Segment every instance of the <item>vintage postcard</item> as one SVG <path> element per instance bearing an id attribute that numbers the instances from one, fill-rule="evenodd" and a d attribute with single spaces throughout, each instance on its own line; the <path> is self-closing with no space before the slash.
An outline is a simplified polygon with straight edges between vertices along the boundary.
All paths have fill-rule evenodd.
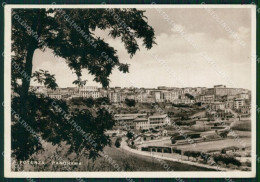
<path id="1" fill-rule="evenodd" d="M 4 53 L 5 99 L 2 104 L 5 110 L 5 149 L 4 153 L 5 177 L 16 178 L 75 178 L 82 182 L 84 178 L 125 178 L 131 182 L 135 177 L 154 178 L 175 178 L 180 182 L 184 178 L 227 178 L 243 178 L 256 177 L 256 149 L 256 76 L 256 5 L 208 5 L 204 3 L 197 5 L 159 5 L 155 3 L 144 5 L 109 5 L 105 3 L 98 5 L 57 5 L 55 2 L 49 5 L 5 5 L 5 42 Z"/>

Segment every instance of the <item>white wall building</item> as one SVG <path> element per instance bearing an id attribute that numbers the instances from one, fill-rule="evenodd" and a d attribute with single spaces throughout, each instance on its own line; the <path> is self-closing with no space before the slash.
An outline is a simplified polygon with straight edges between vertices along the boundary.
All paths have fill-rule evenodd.
<path id="1" fill-rule="evenodd" d="M 234 100 L 234 106 L 233 104 L 234 109 L 238 109 L 237 110 L 241 108 L 241 106 L 244 106 L 245 102 L 244 104 L 244 99 L 240 98 L 238 98 Z"/>
<path id="2" fill-rule="evenodd" d="M 95 99 L 101 97 L 101 95 L 99 91 L 98 92 L 98 87 L 94 86 L 83 86 L 79 88 L 79 93 L 80 97 L 86 98 L 90 98 L 91 97 Z"/>

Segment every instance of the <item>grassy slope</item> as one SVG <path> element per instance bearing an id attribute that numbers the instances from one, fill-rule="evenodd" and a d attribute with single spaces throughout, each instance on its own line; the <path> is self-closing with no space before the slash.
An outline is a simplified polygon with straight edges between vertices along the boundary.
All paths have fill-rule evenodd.
<path id="1" fill-rule="evenodd" d="M 109 162 L 108 160 L 103 157 L 100 158 L 95 161 L 94 167 L 92 162 L 88 162 L 88 163 L 85 168 L 85 170 L 103 171 L 116 171 L 119 169 L 119 171 L 157 171 L 169 171 L 209 171 L 209 169 L 187 165 L 188 164 L 183 164 L 178 162 L 166 161 L 158 161 L 157 159 L 153 159 L 149 157 L 136 155 L 124 150 L 116 148 L 113 146 L 111 147 L 106 147 L 105 150 L 106 154 L 112 158 L 114 162 Z M 117 166 L 118 164 L 119 168 L 113 167 Z"/>

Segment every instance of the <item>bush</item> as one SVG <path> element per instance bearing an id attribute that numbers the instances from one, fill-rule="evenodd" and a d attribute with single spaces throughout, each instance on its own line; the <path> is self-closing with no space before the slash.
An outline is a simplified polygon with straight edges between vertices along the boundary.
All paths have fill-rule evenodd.
<path id="1" fill-rule="evenodd" d="M 87 107 L 92 108 L 94 106 L 95 102 L 95 100 L 94 99 L 90 97 L 91 98 L 87 98 L 83 99 L 83 102 Z"/>
<path id="2" fill-rule="evenodd" d="M 214 160 L 216 163 L 221 162 L 222 162 L 227 166 L 228 164 L 232 164 L 237 166 L 241 166 L 241 162 L 233 157 L 232 156 L 220 155 L 216 155 L 215 157 L 214 155 Z"/>
<path id="3" fill-rule="evenodd" d="M 197 157 L 201 156 L 201 153 L 197 151 L 186 151 L 185 150 L 184 155 L 188 157 L 188 159 L 189 161 L 189 157 L 193 157 L 195 159 L 196 158 L 197 160 Z"/>
<path id="4" fill-rule="evenodd" d="M 183 154 L 188 157 L 188 161 L 190 156 L 191 158 L 191 152 L 189 151 L 185 151 Z"/>
<path id="5" fill-rule="evenodd" d="M 132 139 L 134 135 L 132 132 L 128 131 L 126 135 L 128 139 Z"/>
<path id="6" fill-rule="evenodd" d="M 136 103 L 135 100 L 126 98 L 125 100 L 125 104 L 129 107 L 134 107 Z"/>
<path id="7" fill-rule="evenodd" d="M 181 154 L 183 152 L 179 149 L 173 149 L 173 153 Z"/>
<path id="8" fill-rule="evenodd" d="M 190 153 L 193 158 L 197 160 L 197 156 L 198 158 L 200 156 L 200 152 L 195 151 L 191 151 Z"/>
<path id="9" fill-rule="evenodd" d="M 115 145 L 118 149 L 121 145 L 121 141 L 122 139 L 121 138 L 117 138 L 115 142 Z"/>

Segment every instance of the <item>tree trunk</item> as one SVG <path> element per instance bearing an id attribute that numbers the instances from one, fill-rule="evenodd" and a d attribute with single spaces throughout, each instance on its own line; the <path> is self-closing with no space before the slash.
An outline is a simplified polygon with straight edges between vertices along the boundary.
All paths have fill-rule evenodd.
<path id="1" fill-rule="evenodd" d="M 35 43 L 31 43 L 33 44 L 28 48 L 26 58 L 25 68 L 24 70 L 27 76 L 22 78 L 22 86 L 20 95 L 21 103 L 21 116 L 24 118 L 22 119 L 26 119 L 27 111 L 27 102 L 29 89 L 32 72 L 32 62 L 34 51 L 36 50 L 37 46 L 36 47 Z"/>
<path id="2" fill-rule="evenodd" d="M 30 41 L 30 43 L 27 50 L 25 66 L 24 70 L 27 76 L 22 78 L 22 86 L 20 94 L 20 96 L 21 104 L 20 102 L 21 108 L 21 115 L 22 117 L 26 122 L 27 118 L 27 112 L 28 108 L 27 104 L 29 89 L 31 78 L 32 72 L 32 68 L 33 64 L 32 64 L 34 52 L 38 47 L 38 40 L 31 36 Z M 32 30 L 36 31 L 39 38 L 41 36 L 41 32 L 40 21 L 41 15 L 39 10 L 36 15 L 36 17 L 32 24 Z"/>

